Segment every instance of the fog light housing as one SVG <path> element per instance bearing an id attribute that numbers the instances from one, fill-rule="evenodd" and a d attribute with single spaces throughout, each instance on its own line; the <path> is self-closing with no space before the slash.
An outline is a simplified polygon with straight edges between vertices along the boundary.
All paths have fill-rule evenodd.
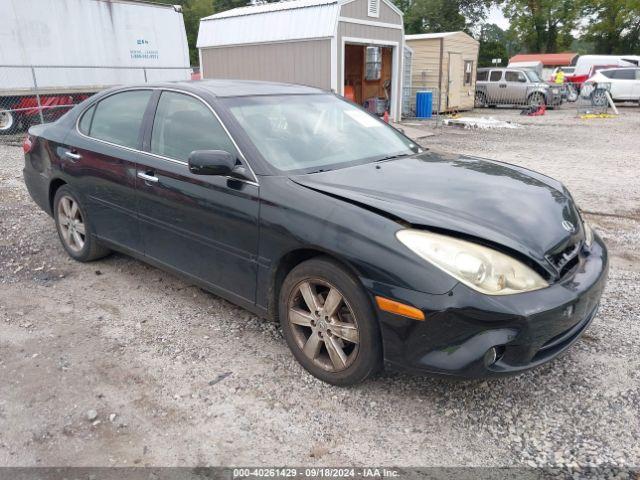
<path id="1" fill-rule="evenodd" d="M 505 350 L 505 346 L 496 346 L 491 348 L 485 353 L 483 358 L 484 364 L 487 367 L 491 366 L 501 359 L 503 355 Z"/>

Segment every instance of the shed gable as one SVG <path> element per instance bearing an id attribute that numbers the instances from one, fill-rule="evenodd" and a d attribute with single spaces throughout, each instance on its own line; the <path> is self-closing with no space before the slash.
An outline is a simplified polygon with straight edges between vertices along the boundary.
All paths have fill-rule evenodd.
<path id="1" fill-rule="evenodd" d="M 345 18 L 363 21 L 387 23 L 397 25 L 401 28 L 403 23 L 402 15 L 398 9 L 388 0 L 348 0 L 341 4 L 340 17 Z"/>

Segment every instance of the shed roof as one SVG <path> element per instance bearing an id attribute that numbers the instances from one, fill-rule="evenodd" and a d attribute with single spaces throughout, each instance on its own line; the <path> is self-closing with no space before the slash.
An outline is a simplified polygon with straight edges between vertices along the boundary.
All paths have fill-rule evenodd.
<path id="1" fill-rule="evenodd" d="M 432 39 L 441 38 L 453 35 L 457 33 L 463 33 L 461 32 L 441 32 L 439 33 L 416 34 L 404 36 L 408 40 L 415 40 Z"/>
<path id="2" fill-rule="evenodd" d="M 476 42 L 478 41 L 472 37 L 465 32 L 461 31 L 453 31 L 451 32 L 444 32 L 432 33 L 420 34 L 406 35 L 405 38 L 407 41 L 418 40 L 427 40 L 445 38 L 457 35 L 463 35 Z"/>
<path id="3" fill-rule="evenodd" d="M 571 65 L 574 59 L 579 54 L 568 52 L 562 53 L 540 54 L 520 54 L 516 55 L 510 59 L 509 63 L 539 61 L 545 66 L 567 66 Z"/>
<path id="4" fill-rule="evenodd" d="M 198 35 L 197 46 L 199 48 L 297 40 L 328 38 L 335 36 L 341 8 L 340 6 L 353 0 L 284 0 L 278 2 L 246 6 L 211 15 L 201 19 Z M 391 0 L 381 0 L 401 16 L 402 12 L 396 8 Z"/>
<path id="5" fill-rule="evenodd" d="M 327 38 L 334 35 L 339 15 L 339 0 L 290 0 L 280 2 L 242 7 L 212 15 L 201 20 L 198 35 L 197 48 L 209 47 L 309 39 L 316 38 Z"/>

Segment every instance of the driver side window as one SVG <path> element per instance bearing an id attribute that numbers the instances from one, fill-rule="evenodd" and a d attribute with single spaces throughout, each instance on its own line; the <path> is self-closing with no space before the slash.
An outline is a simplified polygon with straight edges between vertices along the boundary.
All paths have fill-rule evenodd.
<path id="1" fill-rule="evenodd" d="M 238 154 L 231 140 L 222 126 L 210 109 L 199 100 L 189 95 L 170 91 L 163 91 L 160 97 L 154 119 L 151 140 L 151 152 L 166 157 L 186 162 L 191 152 L 197 150 L 222 150 L 230 153 L 238 159 Z"/>

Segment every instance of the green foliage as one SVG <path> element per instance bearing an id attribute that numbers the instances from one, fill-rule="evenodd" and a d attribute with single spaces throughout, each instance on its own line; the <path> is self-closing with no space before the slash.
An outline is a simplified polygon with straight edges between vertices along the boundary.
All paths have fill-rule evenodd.
<path id="1" fill-rule="evenodd" d="M 534 53 L 552 53 L 568 49 L 574 40 L 573 33 L 578 23 L 580 12 L 580 1 L 572 0 L 500 0 L 505 17 L 510 21 L 511 27 L 517 35 L 526 51 Z"/>
<path id="2" fill-rule="evenodd" d="M 492 0 L 396 0 L 396 4 L 405 14 L 405 30 L 406 34 L 429 33 L 435 33 L 453 31 L 465 31 L 470 32 L 473 27 L 485 18 L 488 6 L 492 3 Z"/>
<path id="3" fill-rule="evenodd" d="M 609 54 L 640 54 L 640 0 L 582 0 L 583 4 L 582 13 L 584 18 L 588 20 L 584 29 L 584 39 L 593 45 L 594 53 Z"/>
<path id="4" fill-rule="evenodd" d="M 181 5 L 183 9 L 183 14 L 189 47 L 191 65 L 198 65 L 199 61 L 196 45 L 200 19 L 207 16 L 234 8 L 249 5 L 249 0 L 154 0 L 161 3 L 176 5 Z"/>

